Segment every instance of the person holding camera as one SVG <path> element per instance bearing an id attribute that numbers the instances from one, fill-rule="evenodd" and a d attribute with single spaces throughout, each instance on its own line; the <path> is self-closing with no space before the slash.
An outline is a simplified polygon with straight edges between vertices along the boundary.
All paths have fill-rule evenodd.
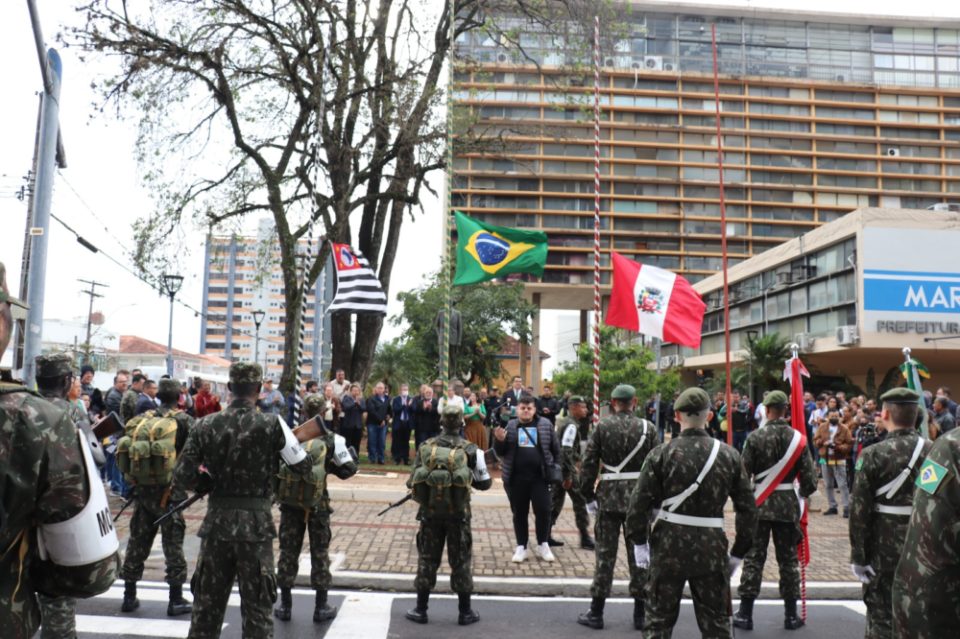
<path id="1" fill-rule="evenodd" d="M 840 414 L 836 411 L 827 412 L 826 419 L 821 420 L 814 436 L 815 445 L 818 449 L 820 465 L 829 507 L 822 515 L 826 516 L 839 514 L 834 490 L 835 486 L 839 488 L 844 507 L 843 516 L 849 519 L 849 494 L 846 476 L 846 461 L 850 454 L 853 443 L 850 431 L 840 420 Z"/>
<path id="2" fill-rule="evenodd" d="M 529 533 L 528 526 L 528 515 L 532 503 L 534 511 L 537 544 L 536 552 L 543 561 L 552 562 L 555 558 L 548 544 L 551 522 L 552 501 L 550 491 L 552 481 L 560 481 L 560 447 L 551 423 L 543 417 L 537 417 L 535 399 L 530 395 L 522 395 L 516 406 L 517 418 L 494 429 L 494 448 L 501 460 L 502 479 L 513 513 L 513 522 L 517 545 L 512 561 L 520 564 L 526 559 Z"/>

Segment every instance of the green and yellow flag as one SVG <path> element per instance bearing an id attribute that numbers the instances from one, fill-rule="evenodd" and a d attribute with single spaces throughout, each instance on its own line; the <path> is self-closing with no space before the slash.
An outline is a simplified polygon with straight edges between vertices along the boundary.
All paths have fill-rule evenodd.
<path id="1" fill-rule="evenodd" d="M 457 250 L 457 267 L 453 284 L 457 286 L 478 283 L 513 273 L 528 273 L 542 277 L 548 249 L 546 233 L 538 231 L 528 231 L 490 225 L 475 220 L 460 212 L 454 212 L 458 235 Z"/>

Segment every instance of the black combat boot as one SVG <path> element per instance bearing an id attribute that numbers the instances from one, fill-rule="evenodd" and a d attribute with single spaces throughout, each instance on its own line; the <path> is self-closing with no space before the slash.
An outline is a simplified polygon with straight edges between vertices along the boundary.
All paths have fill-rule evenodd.
<path id="1" fill-rule="evenodd" d="M 278 606 L 273 609 L 274 616 L 281 621 L 288 621 L 291 619 L 292 611 L 292 594 L 290 588 L 280 587 L 280 602 Z"/>
<path id="2" fill-rule="evenodd" d="M 459 611 L 458 624 L 462 626 L 470 625 L 479 621 L 480 617 L 478 613 L 471 608 L 471 593 L 458 593 L 459 603 Z"/>
<path id="3" fill-rule="evenodd" d="M 121 607 L 121 612 L 132 612 L 139 608 L 140 603 L 137 597 L 137 588 L 136 581 L 126 581 L 123 599 Z"/>
<path id="4" fill-rule="evenodd" d="M 587 626 L 596 630 L 603 629 L 604 625 L 603 616 L 603 611 L 605 603 L 605 599 L 600 597 L 593 597 L 590 608 L 587 612 L 580 614 L 576 622 L 582 625 Z"/>
<path id="5" fill-rule="evenodd" d="M 169 599 L 167 611 L 167 616 L 175 616 L 192 613 L 192 604 L 183 598 L 182 589 L 182 584 L 169 584 Z"/>
<path id="6" fill-rule="evenodd" d="M 645 619 L 645 615 L 644 598 L 634 598 L 634 612 L 633 614 L 634 628 L 642 631 Z"/>
<path id="7" fill-rule="evenodd" d="M 335 618 L 338 612 L 338 608 L 334 606 L 329 605 L 327 601 L 328 595 L 326 590 L 317 590 L 315 597 L 315 608 L 313 616 L 313 621 L 317 623 L 331 620 Z"/>
<path id="8" fill-rule="evenodd" d="M 744 598 L 741 601 L 739 609 L 733 616 L 733 625 L 737 628 L 748 630 L 753 630 L 753 624 L 752 615 L 753 611 L 754 599 Z"/>
<path id="9" fill-rule="evenodd" d="M 787 599 L 784 602 L 785 611 L 784 628 L 788 630 L 793 630 L 798 629 L 805 625 L 805 623 L 801 617 L 797 614 L 797 600 Z"/>
<path id="10" fill-rule="evenodd" d="M 427 611 L 430 592 L 428 591 L 418 591 L 416 607 L 406 612 L 405 616 L 407 619 L 420 624 L 424 624 L 428 623 L 428 618 Z"/>
<path id="11" fill-rule="evenodd" d="M 595 543 L 593 539 L 588 532 L 583 531 L 580 535 L 580 545 L 582 549 L 591 550 L 595 550 Z"/>

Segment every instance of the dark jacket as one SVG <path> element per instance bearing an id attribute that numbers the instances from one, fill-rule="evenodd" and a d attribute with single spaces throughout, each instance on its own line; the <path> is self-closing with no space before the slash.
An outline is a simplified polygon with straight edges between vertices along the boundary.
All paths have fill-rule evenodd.
<path id="1" fill-rule="evenodd" d="M 504 485 L 509 485 L 514 459 L 518 445 L 518 432 L 519 420 L 513 419 L 506 425 L 507 435 L 505 441 L 494 440 L 494 448 L 501 460 L 502 477 Z M 538 417 L 535 423 L 539 447 L 543 454 L 543 461 L 547 464 L 560 463 L 560 444 L 555 435 L 553 426 L 546 418 Z M 534 422 L 526 426 L 532 428 Z"/>
<path id="2" fill-rule="evenodd" d="M 395 422 L 409 422 L 413 421 L 413 409 L 415 397 L 407 395 L 405 407 L 404 402 L 404 398 L 401 396 L 394 397 L 391 402 L 391 413 Z"/>
<path id="3" fill-rule="evenodd" d="M 135 411 L 135 415 L 140 415 L 152 410 L 156 410 L 158 406 L 154 399 L 144 393 L 140 393 L 137 400 Z"/>
<path id="4" fill-rule="evenodd" d="M 375 395 L 366 399 L 367 421 L 367 425 L 382 425 L 386 423 L 390 408 L 390 399 L 386 394 L 381 398 Z"/>
<path id="5" fill-rule="evenodd" d="M 120 405 L 122 400 L 123 394 L 114 387 L 111 387 L 106 394 L 104 401 L 106 413 L 113 412 L 120 418 Z"/>
<path id="6" fill-rule="evenodd" d="M 414 430 L 421 435 L 431 435 L 440 433 L 439 415 L 437 407 L 438 399 L 433 397 L 430 401 L 430 409 L 424 409 L 424 400 L 421 395 L 414 398 Z"/>
<path id="7" fill-rule="evenodd" d="M 539 398 L 537 406 L 538 406 L 538 415 L 545 418 L 553 424 L 555 424 L 557 415 L 560 410 L 560 403 L 556 397 L 552 396 L 548 398 L 544 397 Z"/>
<path id="8" fill-rule="evenodd" d="M 349 393 L 345 393 L 341 398 L 341 402 L 342 412 L 339 425 L 340 432 L 362 429 L 363 425 L 363 414 L 366 410 L 366 402 L 362 399 L 354 399 Z"/>

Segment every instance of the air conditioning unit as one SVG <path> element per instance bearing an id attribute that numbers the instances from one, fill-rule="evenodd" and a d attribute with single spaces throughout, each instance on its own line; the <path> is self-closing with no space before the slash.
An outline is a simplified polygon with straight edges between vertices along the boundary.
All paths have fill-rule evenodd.
<path id="1" fill-rule="evenodd" d="M 835 77 L 835 81 L 840 82 L 845 82 L 846 80 L 846 76 L 842 74 L 837 74 Z"/>
<path id="2" fill-rule="evenodd" d="M 665 71 L 676 71 L 677 67 L 675 63 L 669 62 L 664 62 L 662 65 L 662 69 Z"/>
<path id="3" fill-rule="evenodd" d="M 801 352 L 806 352 L 812 349 L 815 339 L 807 333 L 799 333 L 794 336 L 794 340 Z"/>
<path id="4" fill-rule="evenodd" d="M 497 61 L 501 63 L 505 63 L 509 61 L 509 57 L 508 54 L 504 53 L 499 53 L 497 56 Z"/>
<path id="5" fill-rule="evenodd" d="M 836 338 L 837 344 L 841 346 L 852 346 L 857 344 L 859 340 L 857 332 L 857 327 L 854 325 L 842 325 L 837 327 Z"/>
<path id="6" fill-rule="evenodd" d="M 782 272 L 776 274 L 777 276 L 778 284 L 792 284 L 794 281 L 792 272 L 788 271 Z"/>
<path id="7" fill-rule="evenodd" d="M 643 60 L 643 65 L 646 70 L 663 70 L 663 60 L 661 56 L 645 56 Z"/>
<path id="8" fill-rule="evenodd" d="M 604 61 L 604 66 L 609 67 L 613 67 L 615 66 L 615 62 L 614 58 L 606 58 Z"/>
<path id="9" fill-rule="evenodd" d="M 960 212 L 960 203 L 935 203 L 935 204 L 928 206 L 927 210 L 935 211 L 939 211 Z"/>
<path id="10" fill-rule="evenodd" d="M 900 150 L 897 148 L 887 148 L 885 151 L 885 155 L 889 157 L 899 157 L 900 155 Z"/>

